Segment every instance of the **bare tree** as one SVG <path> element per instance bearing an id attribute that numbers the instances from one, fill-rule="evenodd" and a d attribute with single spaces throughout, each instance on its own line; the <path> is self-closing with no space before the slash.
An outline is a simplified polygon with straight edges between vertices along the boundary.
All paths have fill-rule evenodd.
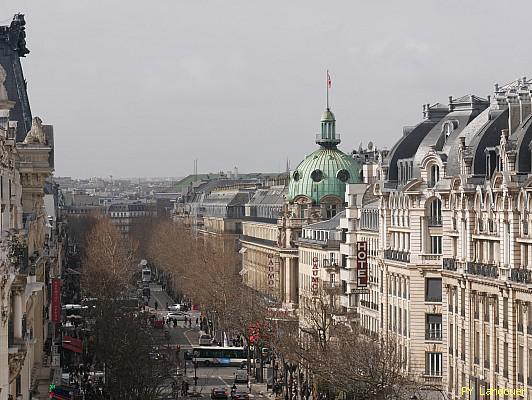
<path id="1" fill-rule="evenodd" d="M 88 236 L 84 261 L 84 267 L 82 281 L 82 287 L 88 294 L 101 300 L 108 298 L 115 299 L 127 296 L 131 291 L 131 285 L 136 263 L 135 248 L 131 241 L 123 238 L 117 229 L 108 218 L 101 218 L 96 223 Z"/>

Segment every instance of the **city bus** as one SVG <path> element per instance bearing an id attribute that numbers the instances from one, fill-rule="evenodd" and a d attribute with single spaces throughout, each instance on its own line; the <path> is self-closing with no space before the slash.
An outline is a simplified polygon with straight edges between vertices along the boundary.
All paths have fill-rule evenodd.
<path id="1" fill-rule="evenodd" d="M 196 362 L 200 365 L 211 366 L 238 366 L 242 367 L 246 365 L 247 361 L 247 351 L 242 347 L 230 347 L 208 346 L 199 346 L 192 349 L 192 351 L 185 352 L 185 359 Z"/>
<path id="2" fill-rule="evenodd" d="M 146 267 L 145 266 L 142 270 L 142 282 L 149 283 L 151 280 L 151 272 L 150 268 Z"/>

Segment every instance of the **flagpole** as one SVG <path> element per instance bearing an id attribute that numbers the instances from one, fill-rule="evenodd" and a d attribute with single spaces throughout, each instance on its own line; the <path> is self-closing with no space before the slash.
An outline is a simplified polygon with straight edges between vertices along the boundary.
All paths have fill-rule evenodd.
<path id="1" fill-rule="evenodd" d="M 329 107 L 329 74 L 327 69 L 326 76 L 326 108 L 328 111 Z"/>

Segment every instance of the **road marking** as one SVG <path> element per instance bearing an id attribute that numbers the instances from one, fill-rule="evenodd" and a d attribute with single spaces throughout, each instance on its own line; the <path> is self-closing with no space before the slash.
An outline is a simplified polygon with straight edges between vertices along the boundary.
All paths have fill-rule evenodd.
<path id="1" fill-rule="evenodd" d="M 188 337 L 187 333 L 192 332 L 196 332 L 193 330 L 188 330 L 184 332 L 184 336 L 187 340 L 191 346 L 195 346 L 194 345 L 190 339 Z"/>
<path id="2" fill-rule="evenodd" d="M 227 386 L 230 386 L 230 384 L 229 384 L 220 376 L 217 377 Z"/>

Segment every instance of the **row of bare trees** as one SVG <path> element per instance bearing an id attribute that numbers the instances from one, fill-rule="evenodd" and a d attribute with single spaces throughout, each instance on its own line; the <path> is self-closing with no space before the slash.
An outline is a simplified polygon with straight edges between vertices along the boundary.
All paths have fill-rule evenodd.
<path id="1" fill-rule="evenodd" d="M 138 268 L 138 245 L 135 241 L 124 237 L 108 218 L 100 217 L 84 221 L 74 221 L 73 226 L 77 230 L 73 236 L 79 241 L 83 250 L 81 289 L 89 308 L 85 314 L 86 328 L 91 332 L 90 339 L 93 364 L 104 366 L 106 378 L 104 391 L 111 399 L 160 399 L 166 387 L 176 382 L 176 362 L 162 333 L 154 329 L 148 322 L 148 315 L 135 306 L 136 295 L 135 273 Z"/>
<path id="2" fill-rule="evenodd" d="M 278 358 L 291 365 L 298 365 L 300 370 L 311 376 L 315 392 L 342 393 L 359 398 L 380 400 L 403 397 L 412 392 L 415 383 L 405 373 L 405 359 L 395 339 L 387 336 L 369 334 L 356 323 L 347 323 L 337 317 L 339 313 L 338 300 L 324 291 L 310 301 L 299 305 L 299 316 L 293 317 L 274 318 L 270 312 L 265 297 L 244 285 L 240 275 L 241 263 L 233 238 L 220 235 L 198 235 L 186 227 L 167 220 L 152 224 L 149 234 L 144 230 L 146 258 L 154 262 L 170 276 L 175 290 L 185 295 L 217 321 L 218 327 L 229 334 L 239 334 L 249 338 L 249 326 L 260 326 L 261 344 L 274 350 Z"/>

